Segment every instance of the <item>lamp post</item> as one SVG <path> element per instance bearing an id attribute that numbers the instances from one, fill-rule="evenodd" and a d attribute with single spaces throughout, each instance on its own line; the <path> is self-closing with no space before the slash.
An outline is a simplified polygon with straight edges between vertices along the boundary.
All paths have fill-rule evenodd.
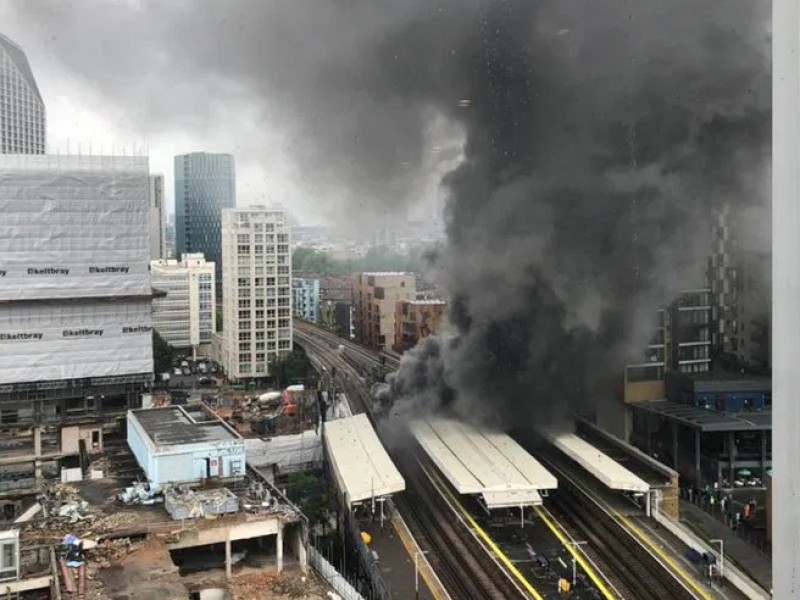
<path id="1" fill-rule="evenodd" d="M 415 577 L 415 600 L 419 600 L 419 574 L 418 559 L 420 554 L 427 554 L 429 551 L 416 550 L 414 555 Z"/>
<path id="2" fill-rule="evenodd" d="M 720 550 L 720 567 L 719 571 L 720 573 L 720 577 L 724 577 L 724 540 L 720 539 L 712 539 L 708 541 L 711 543 L 719 544 Z"/>
<path id="3" fill-rule="evenodd" d="M 573 588 L 576 584 L 577 572 L 577 547 L 588 544 L 588 541 L 576 541 L 567 542 L 567 546 L 573 546 L 572 563 L 572 584 Z"/>

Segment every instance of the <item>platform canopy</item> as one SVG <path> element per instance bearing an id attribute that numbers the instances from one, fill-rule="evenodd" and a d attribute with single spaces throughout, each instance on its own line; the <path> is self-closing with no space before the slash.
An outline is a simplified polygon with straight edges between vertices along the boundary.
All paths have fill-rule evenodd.
<path id="1" fill-rule="evenodd" d="M 510 437 L 499 431 L 491 429 L 479 429 L 469 424 L 452 419 L 439 417 L 430 417 L 411 423 L 411 430 L 424 451 L 456 490 L 459 494 L 480 495 L 488 508 L 517 507 L 521 505 L 541 505 L 540 490 L 557 489 L 557 479 Z"/>
<path id="2" fill-rule="evenodd" d="M 649 484 L 601 451 L 575 434 L 561 434 L 549 436 L 550 441 L 561 451 L 610 489 L 633 492 L 647 492 L 651 489 Z"/>
<path id="3" fill-rule="evenodd" d="M 405 481 L 384 448 L 366 415 L 359 414 L 355 416 L 326 421 L 324 427 L 325 431 L 324 440 L 331 464 L 340 490 L 345 493 L 348 504 L 360 502 L 367 499 L 389 495 L 405 490 Z"/>

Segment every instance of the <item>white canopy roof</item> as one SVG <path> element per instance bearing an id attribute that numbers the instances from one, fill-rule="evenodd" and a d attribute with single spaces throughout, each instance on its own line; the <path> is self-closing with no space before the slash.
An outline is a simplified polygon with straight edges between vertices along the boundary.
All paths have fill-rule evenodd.
<path id="1" fill-rule="evenodd" d="M 347 500 L 350 504 L 372 498 L 396 493 L 405 490 L 405 483 L 403 478 L 382 445 L 366 415 L 360 414 L 325 422 L 325 443 L 339 488 L 347 495 Z"/>
<path id="2" fill-rule="evenodd" d="M 561 434 L 556 436 L 550 436 L 551 442 L 560 450 L 609 488 L 617 490 L 637 492 L 648 492 L 650 488 L 649 484 L 634 474 L 626 468 L 575 434 Z"/>
<path id="3" fill-rule="evenodd" d="M 557 479 L 511 438 L 500 431 L 489 429 L 478 429 L 471 425 L 452 419 L 437 417 L 412 422 L 411 429 L 417 440 L 433 462 L 460 494 L 481 494 L 489 508 L 537 504 L 541 504 L 540 490 L 557 489 Z"/>

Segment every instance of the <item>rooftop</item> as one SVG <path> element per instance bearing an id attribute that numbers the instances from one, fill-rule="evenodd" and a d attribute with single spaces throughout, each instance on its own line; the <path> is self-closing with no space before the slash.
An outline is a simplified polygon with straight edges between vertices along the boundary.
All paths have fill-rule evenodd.
<path id="1" fill-rule="evenodd" d="M 206 442 L 220 442 L 233 441 L 242 439 L 236 432 L 211 412 L 199 405 L 189 407 L 179 406 L 171 406 L 162 408 L 142 409 L 130 411 L 130 415 L 138 422 L 146 434 L 156 446 L 168 446 L 201 443 Z"/>
<path id="2" fill-rule="evenodd" d="M 772 429 L 772 416 L 771 411 L 728 413 L 670 401 L 663 400 L 634 404 L 632 405 L 634 409 L 644 410 L 671 421 L 705 432 L 767 431 Z"/>
<path id="3" fill-rule="evenodd" d="M 369 419 L 363 413 L 355 416 L 326 421 L 324 427 L 325 434 L 324 441 L 341 491 L 346 493 L 350 503 L 399 492 L 405 490 L 405 482 L 380 441 Z"/>
<path id="4" fill-rule="evenodd" d="M 540 490 L 555 489 L 558 481 L 539 462 L 508 436 L 500 431 L 476 428 L 471 425 L 447 418 L 431 417 L 411 423 L 411 429 L 416 439 L 431 459 L 460 494 L 480 494 L 489 508 L 537 504 L 541 504 Z"/>
<path id="5" fill-rule="evenodd" d="M 717 370 L 713 371 L 687 374 L 671 374 L 672 377 L 678 377 L 692 382 L 696 392 L 728 392 L 767 391 L 771 390 L 771 379 L 767 377 L 762 377 L 750 375 L 744 375 L 737 372 Z"/>
<path id="6" fill-rule="evenodd" d="M 390 271 L 373 271 L 369 272 L 364 272 L 360 275 L 367 276 L 410 276 L 414 274 L 410 272 L 394 271 L 396 272 Z"/>

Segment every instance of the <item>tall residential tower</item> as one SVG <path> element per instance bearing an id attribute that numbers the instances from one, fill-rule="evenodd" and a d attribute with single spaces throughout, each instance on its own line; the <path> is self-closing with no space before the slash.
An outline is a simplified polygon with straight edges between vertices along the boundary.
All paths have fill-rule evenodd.
<path id="1" fill-rule="evenodd" d="M 226 154 L 217 154 L 199 152 L 175 156 L 174 168 L 175 184 L 176 245 L 176 259 L 185 253 L 203 253 L 207 261 L 215 263 L 218 286 L 222 279 L 221 240 L 221 210 L 235 207 L 235 169 L 233 156 Z"/>
<path id="2" fill-rule="evenodd" d="M 0 154 L 45 154 L 46 129 L 45 106 L 26 56 L 22 49 L 4 35 L 0 34 Z"/>
<path id="3" fill-rule="evenodd" d="M 222 298 L 223 324 L 221 347 L 221 362 L 229 378 L 235 380 L 267 377 L 270 373 L 270 364 L 292 349 L 292 277 L 289 229 L 284 212 L 255 206 L 248 208 L 227 209 L 222 212 L 222 246 L 224 287 L 226 291 Z"/>

